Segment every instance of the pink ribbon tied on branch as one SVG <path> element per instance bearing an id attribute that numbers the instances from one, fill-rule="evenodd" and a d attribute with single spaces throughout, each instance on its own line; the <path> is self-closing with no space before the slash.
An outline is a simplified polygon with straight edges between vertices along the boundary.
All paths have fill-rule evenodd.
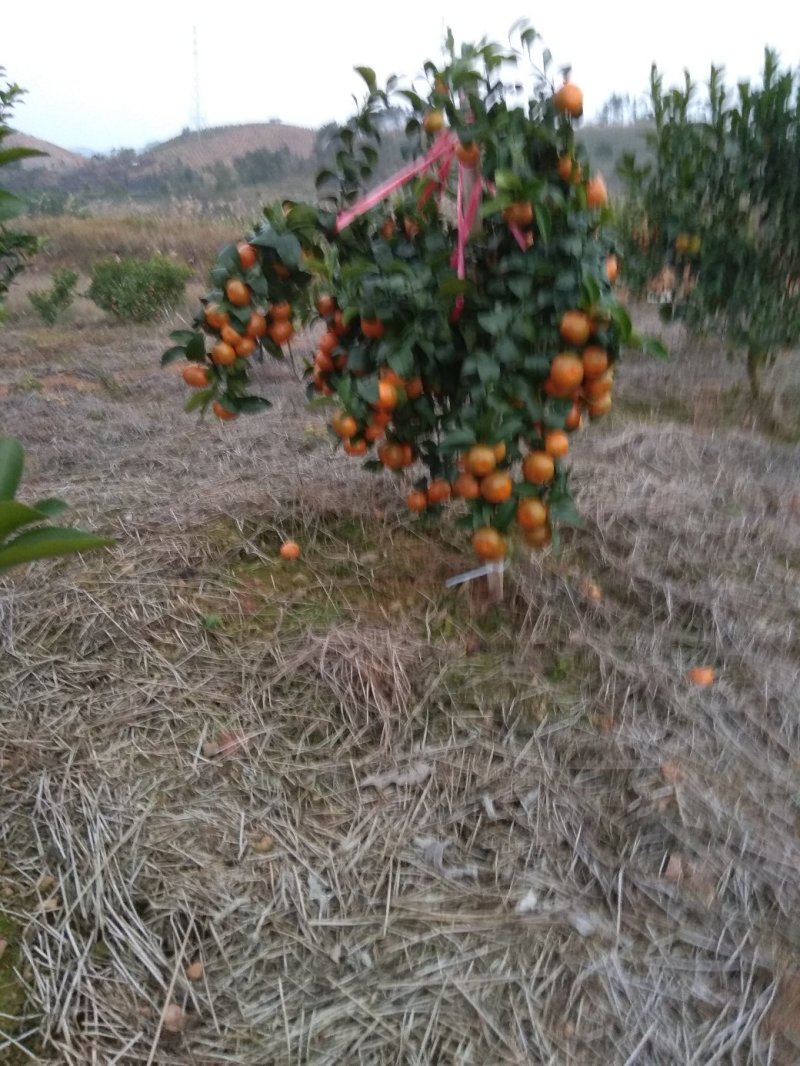
<path id="1" fill-rule="evenodd" d="M 338 234 L 356 219 L 381 203 L 395 191 L 438 163 L 437 177 L 428 182 L 419 197 L 419 206 L 423 205 L 437 188 L 442 191 L 446 182 L 459 141 L 454 133 L 448 131 L 440 134 L 431 147 L 424 155 L 402 168 L 354 204 L 338 214 L 333 231 Z M 482 178 L 478 164 L 470 168 L 459 160 L 456 211 L 456 247 L 451 258 L 451 265 L 455 268 L 458 279 L 463 281 L 466 276 L 466 247 L 480 204 L 481 194 L 484 187 L 494 192 L 493 186 Z M 518 226 L 512 223 L 509 227 L 520 248 L 525 251 L 528 246 L 525 235 Z M 451 324 L 457 322 L 463 310 L 465 296 L 458 294 L 450 319 Z M 465 195 L 466 184 L 470 184 L 469 194 Z"/>

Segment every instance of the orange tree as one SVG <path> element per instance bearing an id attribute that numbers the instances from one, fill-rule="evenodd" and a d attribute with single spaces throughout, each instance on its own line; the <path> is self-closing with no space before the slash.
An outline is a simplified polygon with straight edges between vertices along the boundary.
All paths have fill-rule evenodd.
<path id="1" fill-rule="evenodd" d="M 740 83 L 734 95 L 725 87 L 720 70 L 712 68 L 706 102 L 698 102 L 698 90 L 687 74 L 682 88 L 664 89 L 662 77 L 652 68 L 650 91 L 654 128 L 649 137 L 652 159 L 641 164 L 627 156 L 619 169 L 627 188 L 627 202 L 619 232 L 626 250 L 626 277 L 641 284 L 666 264 L 673 266 L 682 296 L 676 308 L 693 328 L 721 330 L 731 350 L 745 352 L 752 393 L 759 396 L 762 368 L 781 348 L 796 345 L 800 339 L 800 111 L 798 107 L 800 80 L 792 71 L 780 71 L 776 55 L 767 50 L 761 86 Z"/>
<path id="2" fill-rule="evenodd" d="M 212 272 L 213 285 L 193 330 L 177 331 L 163 360 L 186 359 L 185 378 L 197 390 L 188 401 L 189 409 L 211 407 L 222 420 L 259 410 L 269 402 L 248 392 L 251 357 L 280 356 L 297 320 L 321 319 L 326 326 L 308 370 L 310 392 L 336 397 L 340 405 L 331 426 L 347 454 L 364 458 L 368 469 L 423 472 L 409 484 L 409 509 L 435 517 L 454 496 L 462 499 L 467 512 L 460 517 L 480 558 L 502 559 L 508 534 L 515 525 L 531 546 L 547 545 L 558 525 L 579 522 L 568 488 L 569 433 L 610 410 L 615 366 L 624 345 L 634 342 L 630 319 L 612 293 L 617 264 L 604 228 L 608 215 L 606 187 L 575 143 L 573 125 L 583 112 L 582 92 L 567 78 L 557 89 L 549 77 L 546 51 L 529 99 L 508 78 L 537 35 L 523 28 L 520 52 L 485 42 L 457 48 L 449 35 L 443 64 L 425 63 L 423 76 L 410 88 L 399 87 L 394 77 L 381 89 L 371 69 L 358 68 L 368 90 L 362 108 L 332 139 L 333 168 L 318 175 L 321 203 L 272 206 L 242 244 L 223 249 Z M 410 157 L 427 161 L 365 199 L 365 190 L 396 117 L 398 100 L 406 110 L 405 139 Z"/>

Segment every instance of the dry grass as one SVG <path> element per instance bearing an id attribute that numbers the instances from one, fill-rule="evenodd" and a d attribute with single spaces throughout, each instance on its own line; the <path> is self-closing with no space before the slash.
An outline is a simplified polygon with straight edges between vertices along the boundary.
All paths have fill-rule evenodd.
<path id="1" fill-rule="evenodd" d="M 204 277 L 220 247 L 237 239 L 253 219 L 236 218 L 233 214 L 212 218 L 201 218 L 175 213 L 142 213 L 122 215 L 100 215 L 83 218 L 69 215 L 26 219 L 26 229 L 44 238 L 46 244 L 33 263 L 38 272 L 65 266 L 88 273 L 98 260 L 116 257 L 146 258 L 158 254 L 187 263 Z"/>
<path id="2" fill-rule="evenodd" d="M 711 432 L 673 421 L 616 421 L 576 442 L 574 463 L 589 530 L 570 537 L 561 558 L 515 559 L 505 606 L 481 616 L 443 580 L 464 565 L 455 532 L 421 535 L 399 510 L 397 489 L 330 450 L 288 371 L 265 369 L 263 387 L 276 401 L 268 417 L 203 427 L 179 412 L 180 380 L 155 368 L 160 336 L 102 327 L 63 364 L 57 348 L 22 366 L 13 352 L 30 350 L 26 332 L 7 332 L 10 385 L 41 369 L 84 375 L 93 387 L 12 391 L 0 404 L 3 424 L 30 447 L 30 495 L 59 492 L 75 503 L 80 518 L 117 536 L 113 552 L 17 573 L 0 590 L 3 793 L 1 904 L 19 931 L 20 975 L 31 995 L 14 1054 L 44 1064 L 296 1064 L 787 1063 L 800 1058 L 798 727 L 800 584 L 799 450 L 735 428 Z M 683 672 L 700 661 L 715 665 L 719 681 L 708 691 L 687 686 Z M 302 539 L 304 558 L 294 568 L 277 561 L 276 545 L 287 534 Z M 680 392 L 682 365 L 647 369 L 659 389 Z M 587 576 L 604 590 L 599 604 L 583 594 Z M 199 958 L 203 978 L 188 982 L 184 969 Z"/>

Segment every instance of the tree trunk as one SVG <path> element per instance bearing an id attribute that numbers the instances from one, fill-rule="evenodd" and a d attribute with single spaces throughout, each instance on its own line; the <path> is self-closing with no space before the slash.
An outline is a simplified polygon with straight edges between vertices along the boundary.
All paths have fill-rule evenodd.
<path id="1" fill-rule="evenodd" d="M 759 401 L 762 395 L 761 388 L 761 375 L 764 362 L 763 353 L 750 347 L 747 353 L 747 370 L 751 395 L 754 401 Z"/>

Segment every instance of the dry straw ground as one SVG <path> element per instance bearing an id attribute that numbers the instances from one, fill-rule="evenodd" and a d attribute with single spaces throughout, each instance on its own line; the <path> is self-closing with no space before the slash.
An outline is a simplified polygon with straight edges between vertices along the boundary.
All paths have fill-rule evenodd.
<path id="1" fill-rule="evenodd" d="M 182 382 L 156 366 L 164 331 L 104 326 L 43 330 L 19 319 L 2 336 L 0 423 L 27 443 L 29 495 L 64 494 L 82 521 L 117 536 L 112 552 L 17 572 L 0 583 L 1 914 L 7 947 L 0 972 L 0 1061 L 87 1066 L 267 1066 L 355 1064 L 788 1064 L 800 1060 L 800 842 L 798 714 L 800 707 L 800 449 L 721 420 L 725 396 L 707 410 L 719 368 L 689 351 L 665 366 L 632 358 L 623 376 L 619 412 L 574 444 L 574 467 L 588 529 L 570 536 L 561 557 L 515 558 L 504 606 L 481 616 L 442 583 L 468 560 L 454 529 L 425 533 L 404 514 L 395 485 L 329 449 L 321 412 L 310 410 L 289 368 L 264 369 L 259 377 L 276 404 L 266 417 L 207 426 L 181 413 Z M 715 665 L 718 681 L 708 690 L 689 686 L 683 673 L 698 662 Z M 298 538 L 304 558 L 292 566 L 276 558 L 281 537 Z"/>

